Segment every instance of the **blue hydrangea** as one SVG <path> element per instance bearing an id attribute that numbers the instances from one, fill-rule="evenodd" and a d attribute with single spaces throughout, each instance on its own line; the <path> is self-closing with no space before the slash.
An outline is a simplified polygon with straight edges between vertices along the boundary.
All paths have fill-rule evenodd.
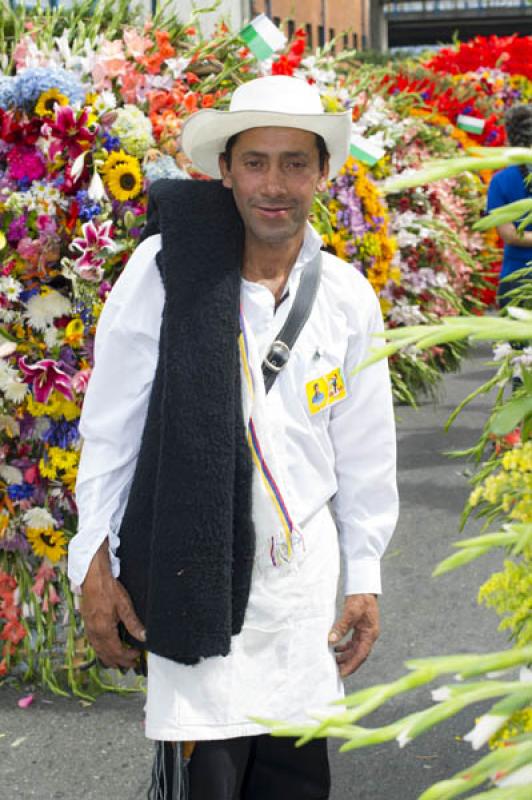
<path id="1" fill-rule="evenodd" d="M 164 178 L 178 178 L 185 179 L 190 177 L 178 167 L 174 159 L 168 155 L 162 155 L 156 159 L 148 162 L 143 165 L 143 169 L 148 182 L 152 183 L 157 180 Z"/>
<path id="2" fill-rule="evenodd" d="M 15 106 L 15 78 L 7 76 L 2 76 L 0 79 L 0 108 L 7 109 Z"/>
<path id="3" fill-rule="evenodd" d="M 72 105 L 83 104 L 87 90 L 76 75 L 61 68 L 52 69 L 41 67 L 25 68 L 12 78 L 3 78 L 0 83 L 0 107 L 4 109 L 15 107 L 31 112 L 41 94 L 51 89 L 56 89 L 67 97 Z"/>
<path id="4" fill-rule="evenodd" d="M 86 190 L 81 190 L 76 193 L 76 200 L 79 206 L 79 216 L 82 221 L 86 222 L 101 214 L 102 208 L 100 204 L 90 199 Z"/>

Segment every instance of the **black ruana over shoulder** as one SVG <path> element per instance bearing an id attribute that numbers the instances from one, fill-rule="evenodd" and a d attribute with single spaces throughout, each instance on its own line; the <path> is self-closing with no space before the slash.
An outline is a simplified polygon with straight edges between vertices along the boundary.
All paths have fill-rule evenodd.
<path id="1" fill-rule="evenodd" d="M 251 487 L 252 467 L 243 424 L 238 346 L 241 260 L 243 251 L 243 226 L 231 194 L 220 182 L 161 180 L 152 185 L 144 238 L 160 230 L 163 248 L 156 256 L 166 295 L 162 320 L 158 362 L 134 477 L 119 534 L 120 579 L 130 594 L 138 615 L 147 628 L 147 650 L 188 665 L 206 657 L 228 654 L 231 636 L 241 631 L 249 593 L 255 541 L 251 513 Z"/>

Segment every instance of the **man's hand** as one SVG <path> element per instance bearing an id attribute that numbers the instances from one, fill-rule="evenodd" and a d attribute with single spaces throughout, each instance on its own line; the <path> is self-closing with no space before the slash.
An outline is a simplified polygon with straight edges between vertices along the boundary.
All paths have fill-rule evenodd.
<path id="1" fill-rule="evenodd" d="M 335 645 L 336 659 L 338 664 L 341 677 L 346 677 L 354 672 L 367 658 L 380 632 L 378 599 L 372 594 L 357 594 L 345 596 L 343 614 L 334 624 L 329 635 L 329 644 Z M 352 630 L 352 638 L 343 644 L 337 644 Z"/>
<path id="2" fill-rule="evenodd" d="M 139 651 L 126 646 L 120 640 L 117 629 L 118 621 L 122 622 L 129 633 L 138 641 L 145 641 L 146 636 L 144 627 L 136 615 L 130 597 L 120 582 L 113 578 L 110 567 L 107 540 L 105 540 L 93 558 L 82 587 L 81 612 L 85 625 L 85 629 L 89 640 L 99 658 L 106 666 L 126 669 L 133 668 L 140 654 Z"/>

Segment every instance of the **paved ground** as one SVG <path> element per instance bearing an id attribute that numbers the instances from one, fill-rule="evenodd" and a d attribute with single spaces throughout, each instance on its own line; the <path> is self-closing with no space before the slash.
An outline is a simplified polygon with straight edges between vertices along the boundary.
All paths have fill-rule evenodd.
<path id="1" fill-rule="evenodd" d="M 440 404 L 425 403 L 419 411 L 398 408 L 399 428 L 400 484 L 402 505 L 400 524 L 384 563 L 383 633 L 371 659 L 348 683 L 348 691 L 397 677 L 402 673 L 402 662 L 410 657 L 444 653 L 481 651 L 505 645 L 503 637 L 496 632 L 496 620 L 491 613 L 478 608 L 475 601 L 476 589 L 496 562 L 485 559 L 436 580 L 429 578 L 432 567 L 449 553 L 449 543 L 457 537 L 458 516 L 468 492 L 463 464 L 443 457 L 442 452 L 472 444 L 485 419 L 488 402 L 482 399 L 461 416 L 449 434 L 443 434 L 442 424 L 456 403 L 489 374 L 480 354 L 467 363 L 462 375 L 447 377 Z M 0 797 L 12 800 L 60 800 L 133 800 L 144 797 L 152 752 L 142 733 L 142 699 L 106 696 L 87 709 L 77 701 L 39 694 L 34 704 L 24 712 L 16 706 L 17 693 L 5 687 L 0 692 Z M 458 737 L 469 729 L 469 713 L 426 735 L 401 751 L 395 744 L 339 755 L 336 742 L 330 743 L 334 788 L 331 800 L 415 800 L 424 788 L 468 764 L 472 751 Z M 372 717 L 371 724 L 383 724 L 415 709 L 416 703 L 428 699 L 428 691 L 401 697 Z"/>

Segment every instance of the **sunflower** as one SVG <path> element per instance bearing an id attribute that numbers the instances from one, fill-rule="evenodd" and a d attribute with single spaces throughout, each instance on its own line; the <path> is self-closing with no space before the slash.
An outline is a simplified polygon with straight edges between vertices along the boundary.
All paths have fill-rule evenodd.
<path id="1" fill-rule="evenodd" d="M 55 108 L 56 104 L 63 106 L 69 105 L 69 99 L 57 89 L 51 88 L 40 95 L 35 107 L 35 113 L 41 117 L 49 117 L 53 118 L 55 115 Z"/>
<path id="2" fill-rule="evenodd" d="M 131 162 L 138 164 L 137 159 L 129 155 L 122 150 L 117 151 L 113 151 L 109 154 L 104 163 L 102 168 L 102 172 L 106 177 L 117 165 L 128 164 Z"/>
<path id="3" fill-rule="evenodd" d="M 27 537 L 31 544 L 33 550 L 36 555 L 42 557 L 46 557 L 53 563 L 59 561 L 66 553 L 66 538 L 62 531 L 57 531 L 52 528 L 27 528 Z"/>
<path id="4" fill-rule="evenodd" d="M 116 200 L 124 202 L 134 198 L 142 191 L 143 185 L 142 175 L 138 161 L 134 158 L 130 157 L 127 163 L 118 164 L 106 174 L 106 184 L 109 191 Z"/>

